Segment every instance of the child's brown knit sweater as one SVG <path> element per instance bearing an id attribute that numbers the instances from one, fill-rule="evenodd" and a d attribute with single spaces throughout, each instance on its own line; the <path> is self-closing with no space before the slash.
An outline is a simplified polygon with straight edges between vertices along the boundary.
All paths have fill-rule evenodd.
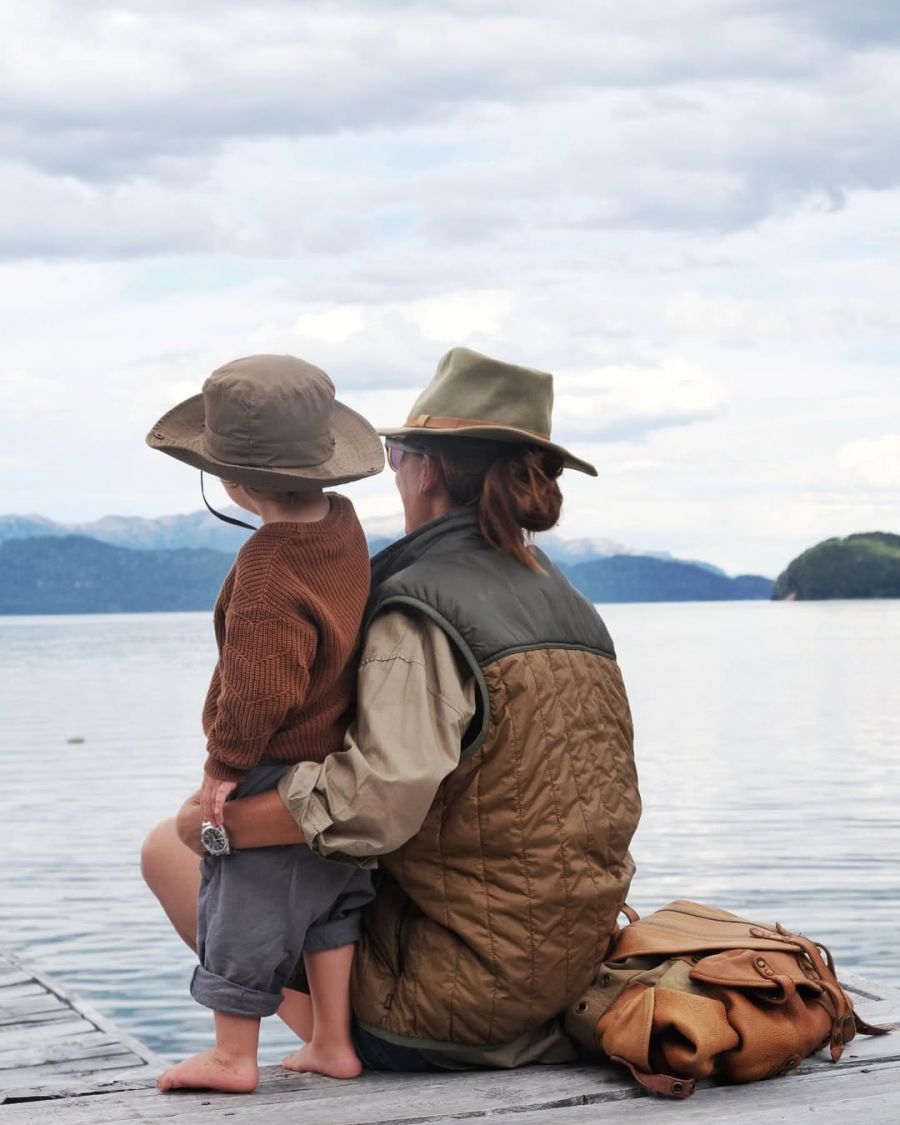
<path id="1" fill-rule="evenodd" d="M 370 570 L 366 540 L 351 502 L 332 492 L 330 513 L 317 523 L 278 522 L 263 525 L 242 547 L 220 591 L 213 616 L 219 656 L 203 711 L 203 728 L 208 740 L 206 773 L 215 779 L 240 781 L 260 761 L 321 761 L 329 753 L 340 749 L 354 698 L 361 624 L 369 592 Z"/>

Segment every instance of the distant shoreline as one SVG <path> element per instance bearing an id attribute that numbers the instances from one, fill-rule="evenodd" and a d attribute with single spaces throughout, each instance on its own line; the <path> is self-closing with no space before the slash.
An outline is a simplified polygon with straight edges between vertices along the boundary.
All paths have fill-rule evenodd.
<path id="1" fill-rule="evenodd" d="M 184 548 L 141 550 L 114 546 L 85 536 L 39 536 L 0 542 L 0 616 L 63 615 L 211 611 L 222 583 L 233 562 L 233 553 L 202 548 Z M 760 576 L 731 577 L 707 565 L 648 555 L 614 554 L 575 562 L 555 561 L 587 599 L 599 604 L 770 600 L 774 583 Z"/>

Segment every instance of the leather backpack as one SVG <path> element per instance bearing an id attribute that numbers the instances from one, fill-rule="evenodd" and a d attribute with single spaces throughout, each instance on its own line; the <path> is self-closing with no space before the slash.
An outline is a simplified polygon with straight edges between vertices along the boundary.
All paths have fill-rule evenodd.
<path id="1" fill-rule="evenodd" d="M 653 1092 L 683 1099 L 693 1093 L 697 1079 L 714 1078 L 721 1082 L 740 1083 L 777 1076 L 795 1069 L 806 1056 L 828 1045 L 834 1063 L 856 1033 L 883 1034 L 890 1030 L 867 1024 L 854 1013 L 852 1002 L 838 982 L 831 953 L 820 944 L 777 925 L 755 923 L 716 908 L 679 899 L 641 920 L 627 905 L 623 911 L 631 923 L 616 932 L 594 986 L 565 1013 L 565 1030 L 590 1054 L 600 1054 L 627 1067 L 638 1082 Z"/>

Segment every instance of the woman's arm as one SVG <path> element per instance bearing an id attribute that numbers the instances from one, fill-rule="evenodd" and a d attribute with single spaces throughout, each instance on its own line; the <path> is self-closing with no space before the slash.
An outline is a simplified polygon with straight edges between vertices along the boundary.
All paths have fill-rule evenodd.
<path id="1" fill-rule="evenodd" d="M 225 824 L 233 849 L 304 843 L 303 838 L 295 821 L 288 811 L 276 791 L 272 790 L 258 795 L 227 802 L 224 809 Z M 201 856 L 206 854 L 200 840 L 202 817 L 199 793 L 195 793 L 185 802 L 177 815 L 176 822 L 178 834 L 183 843 Z"/>
<path id="2" fill-rule="evenodd" d="M 277 789 L 310 848 L 324 856 L 372 865 L 375 857 L 396 850 L 420 829 L 442 781 L 459 763 L 462 738 L 475 712 L 475 689 L 471 674 L 460 670 L 451 642 L 439 625 L 419 613 L 396 610 L 381 614 L 368 626 L 358 677 L 357 718 L 346 734 L 343 750 L 330 754 L 322 763 L 304 762 L 292 768 L 282 779 Z"/>

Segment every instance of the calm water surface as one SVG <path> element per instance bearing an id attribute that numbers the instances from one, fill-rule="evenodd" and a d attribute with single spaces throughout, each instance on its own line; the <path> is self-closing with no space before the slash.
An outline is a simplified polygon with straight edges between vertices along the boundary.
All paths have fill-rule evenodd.
<path id="1" fill-rule="evenodd" d="M 802 930 L 831 946 L 839 961 L 900 984 L 900 710 L 896 683 L 900 657 L 900 602 L 748 603 L 613 606 L 602 610 L 616 640 L 633 707 L 645 813 L 633 850 L 639 868 L 629 900 L 641 912 L 678 897 L 692 897 Z M 198 717 L 215 654 L 208 614 L 0 618 L 0 765 L 5 782 L 0 837 L 0 945 L 58 977 L 163 1054 L 175 1057 L 207 1045 L 211 1017 L 187 996 L 193 956 L 173 936 L 138 873 L 138 853 L 144 833 L 198 785 L 204 756 Z M 268 1020 L 263 1055 L 272 1060 L 291 1040 Z"/>

